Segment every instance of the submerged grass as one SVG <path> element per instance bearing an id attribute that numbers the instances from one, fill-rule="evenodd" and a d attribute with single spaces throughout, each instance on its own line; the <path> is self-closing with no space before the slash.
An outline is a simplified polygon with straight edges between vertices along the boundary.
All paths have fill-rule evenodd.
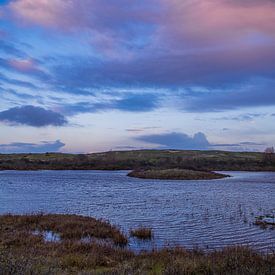
<path id="1" fill-rule="evenodd" d="M 257 219 L 255 220 L 254 225 L 256 225 L 262 228 L 263 229 L 270 229 L 274 230 L 275 228 L 275 216 L 273 215 L 267 215 L 263 216 L 259 216 L 255 218 Z"/>
<path id="2" fill-rule="evenodd" d="M 8 215 L 0 216 L 0 274 L 275 274 L 275 254 L 261 254 L 245 247 L 238 247 L 226 248 L 220 251 L 206 253 L 198 250 L 189 251 L 182 248 L 165 249 L 135 254 L 125 247 L 121 247 L 115 244 L 127 244 L 127 238 L 118 228 L 106 222 L 92 218 L 73 215 L 41 215 L 17 216 Z M 46 242 L 41 235 L 34 235 L 33 230 L 46 231 L 51 231 L 61 236 L 61 242 Z M 92 236 L 91 242 L 82 242 L 81 239 L 86 236 Z M 93 241 L 94 238 L 101 240 L 112 240 L 107 242 L 101 242 Z"/>

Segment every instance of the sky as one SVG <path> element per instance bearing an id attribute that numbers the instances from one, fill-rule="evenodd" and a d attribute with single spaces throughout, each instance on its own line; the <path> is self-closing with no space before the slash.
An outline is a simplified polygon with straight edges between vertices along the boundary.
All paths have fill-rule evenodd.
<path id="1" fill-rule="evenodd" d="M 267 147 L 275 145 L 275 0 L 269 0 L 68 0 L 0 0 L 0 153 L 45 152 L 87 153 L 114 150 L 151 149 L 176 149 L 254 151 L 262 151 Z"/>

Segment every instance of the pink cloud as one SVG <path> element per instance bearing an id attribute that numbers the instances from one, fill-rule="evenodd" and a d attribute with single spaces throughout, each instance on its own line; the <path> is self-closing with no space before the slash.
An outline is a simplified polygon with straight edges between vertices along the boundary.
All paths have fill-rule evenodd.
<path id="1" fill-rule="evenodd" d="M 52 27 L 64 30 L 70 30 L 82 27 L 86 27 L 90 29 L 106 29 L 114 27 L 128 21 L 134 21 L 138 20 L 142 21 L 151 20 L 149 15 L 147 17 L 146 3 L 143 7 L 139 2 L 144 4 L 147 1 L 134 1 L 129 7 L 129 2 L 125 0 L 110 1 L 106 0 L 84 0 L 80 1 L 74 0 L 14 0 L 8 6 L 8 10 L 18 19 L 23 20 L 27 23 L 35 24 L 47 27 Z M 151 0 L 147 2 L 154 2 L 157 0 Z"/>
<path id="2" fill-rule="evenodd" d="M 275 39 L 275 3 L 269 0 L 253 1 L 215 0 L 194 0 L 190 1 L 172 0 L 161 0 L 165 11 L 159 19 L 158 42 L 164 41 L 174 47 L 184 49 L 187 47 L 207 47 L 213 45 L 217 47 L 220 45 L 225 46 L 237 44 L 239 46 L 243 44 L 252 43 L 254 37 L 256 41 L 260 37 L 271 36 Z"/>
<path id="3" fill-rule="evenodd" d="M 27 23 L 36 24 L 48 27 L 60 27 L 65 24 L 64 20 L 65 20 L 64 16 L 67 10 L 70 13 L 74 10 L 70 8 L 70 4 L 73 1 L 53 0 L 17 0 L 11 2 L 8 7 L 9 9 L 18 20 L 23 20 Z"/>
<path id="4" fill-rule="evenodd" d="M 8 62 L 9 66 L 16 70 L 17 71 L 24 73 L 26 73 L 36 71 L 38 70 L 38 67 L 35 61 L 31 59 L 9 59 Z"/>
<path id="5" fill-rule="evenodd" d="M 92 45 L 97 49 L 101 49 L 102 53 L 111 57 L 120 54 L 129 54 L 121 50 L 125 43 L 130 43 L 133 39 L 142 38 L 143 32 L 129 30 L 129 23 L 138 24 L 151 24 L 154 28 L 151 41 L 147 44 L 149 49 L 173 52 L 207 48 L 212 47 L 216 48 L 223 47 L 244 47 L 262 41 L 275 40 L 275 2 L 268 0 L 162 0 L 133 1 L 130 5 L 128 0 L 109 1 L 105 0 L 14 0 L 7 7 L 15 17 L 26 23 L 39 25 L 44 27 L 53 28 L 64 31 L 70 31 L 80 29 L 89 31 Z"/>
<path id="6" fill-rule="evenodd" d="M 159 1 L 155 0 L 147 0 L 133 1 L 130 6 L 128 0 L 119 0 L 115 1 L 103 0 L 82 0 L 80 1 L 74 0 L 16 0 L 10 3 L 7 7 L 7 12 L 21 24 L 32 24 L 64 32 L 79 31 L 86 31 L 90 37 L 92 47 L 108 58 L 117 57 L 122 54 L 125 56 L 130 56 L 129 50 L 126 50 L 127 46 L 126 44 L 130 43 L 139 36 L 143 38 L 144 32 L 132 26 L 135 24 L 151 24 L 155 17 L 155 12 L 151 5 Z"/>
<path id="7" fill-rule="evenodd" d="M 274 48 L 275 40 L 275 2 L 268 0 L 147 0 L 131 1 L 130 5 L 128 0 L 80 0 L 14 0 L 7 7 L 15 17 L 29 24 L 34 24 L 65 32 L 76 31 L 86 31 L 90 36 L 91 46 L 100 54 L 108 59 L 122 59 L 126 72 L 133 63 L 144 62 L 142 68 L 151 67 L 153 63 L 162 61 L 164 67 L 171 68 L 166 64 L 171 64 L 173 71 L 185 70 L 186 79 L 193 78 L 197 71 L 198 78 L 202 78 L 211 65 L 219 70 L 215 73 L 215 77 L 222 70 L 230 71 L 238 69 L 241 74 L 245 71 L 252 71 L 260 68 L 263 72 L 268 71 L 275 58 Z M 148 40 L 144 47 L 134 48 L 134 42 Z M 151 32 L 147 37 L 148 28 Z"/>

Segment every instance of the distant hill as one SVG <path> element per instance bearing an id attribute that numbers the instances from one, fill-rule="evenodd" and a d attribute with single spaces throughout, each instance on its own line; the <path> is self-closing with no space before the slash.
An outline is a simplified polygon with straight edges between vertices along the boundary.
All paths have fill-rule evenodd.
<path id="1" fill-rule="evenodd" d="M 0 170 L 35 170 L 39 169 L 60 170 L 72 169 L 73 170 L 91 170 L 95 169 L 102 170 L 121 170 L 144 169 L 156 168 L 161 169 L 170 169 L 175 168 L 210 171 L 233 170 L 262 171 L 275 171 L 275 154 L 270 154 L 254 152 L 237 152 L 215 151 L 169 150 L 138 150 L 134 151 L 117 151 L 89 154 L 68 154 L 56 153 L 34 154 L 0 154 Z"/>

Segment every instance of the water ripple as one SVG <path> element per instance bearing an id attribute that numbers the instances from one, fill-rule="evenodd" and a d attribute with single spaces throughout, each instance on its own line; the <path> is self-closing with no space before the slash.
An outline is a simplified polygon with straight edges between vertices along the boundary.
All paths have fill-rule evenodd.
<path id="1" fill-rule="evenodd" d="M 130 246 L 134 249 L 145 249 L 149 247 L 159 247 L 165 245 L 181 245 L 188 248 L 199 247 L 207 249 L 217 249 L 229 245 L 248 245 L 263 251 L 275 250 L 275 230 L 264 230 L 252 224 L 256 216 L 275 212 L 275 173 L 229 172 L 233 177 L 219 180 L 207 181 L 169 181 L 147 180 L 128 178 L 125 171 L 0 171 L 0 213 L 31 213 L 39 211 L 50 213 L 72 213 L 92 216 L 107 219 L 121 227 L 125 232 L 140 225 L 148 226 L 154 229 L 154 240 L 150 242 L 141 242 L 134 239 L 130 239 Z"/>

